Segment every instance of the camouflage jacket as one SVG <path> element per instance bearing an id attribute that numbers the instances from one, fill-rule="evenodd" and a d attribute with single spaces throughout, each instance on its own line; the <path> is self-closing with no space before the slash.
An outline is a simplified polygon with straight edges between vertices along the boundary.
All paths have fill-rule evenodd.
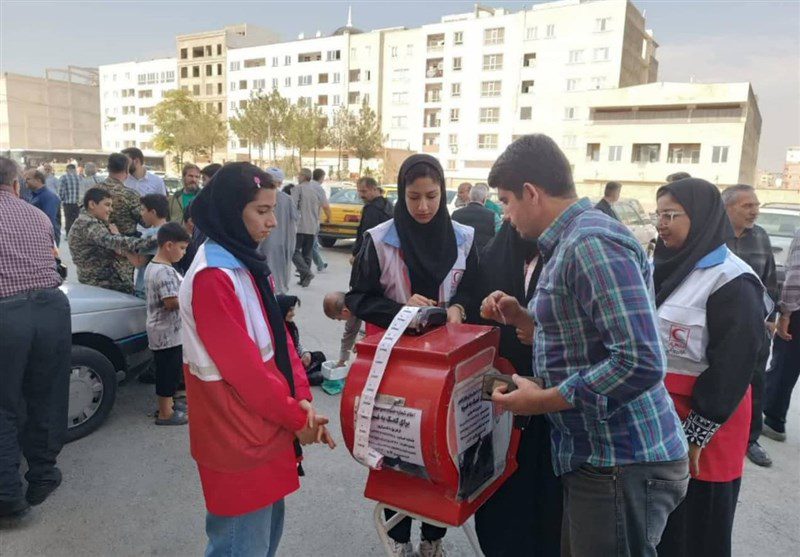
<path id="1" fill-rule="evenodd" d="M 134 252 L 152 249 L 156 243 L 155 238 L 142 239 L 133 237 L 112 234 L 106 223 L 82 210 L 69 232 L 68 242 L 72 258 L 77 268 L 78 280 L 83 283 L 133 294 L 133 268 L 127 260 L 117 253 L 124 252 Z"/>
<path id="2" fill-rule="evenodd" d="M 111 192 L 113 208 L 110 218 L 110 222 L 116 225 L 122 235 L 127 236 L 133 236 L 137 234 L 136 224 L 141 224 L 140 207 L 140 197 L 137 192 L 125 186 L 123 182 L 109 176 L 103 183 L 97 186 Z"/>

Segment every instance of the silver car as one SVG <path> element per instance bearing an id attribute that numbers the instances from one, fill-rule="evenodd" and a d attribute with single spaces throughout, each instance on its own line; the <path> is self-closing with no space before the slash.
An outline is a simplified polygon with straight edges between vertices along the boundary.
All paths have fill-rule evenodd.
<path id="1" fill-rule="evenodd" d="M 152 357 L 148 347 L 145 325 L 146 319 L 145 301 L 133 296 L 102 288 L 67 281 L 61 288 L 67 296 L 71 305 L 72 347 L 67 440 L 72 441 L 85 436 L 97 429 L 107 418 L 115 402 L 117 382 L 149 365 Z"/>
<path id="2" fill-rule="evenodd" d="M 789 204 L 784 205 L 774 204 L 767 204 L 761 208 L 756 223 L 766 231 L 769 236 L 775 259 L 777 276 L 779 285 L 783 283 L 785 275 L 785 266 L 790 246 L 796 230 L 800 227 L 800 206 L 793 207 Z"/>

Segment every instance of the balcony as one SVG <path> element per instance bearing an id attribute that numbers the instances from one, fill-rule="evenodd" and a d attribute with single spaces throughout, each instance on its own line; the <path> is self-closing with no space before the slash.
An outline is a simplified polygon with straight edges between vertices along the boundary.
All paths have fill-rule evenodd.
<path id="1" fill-rule="evenodd" d="M 442 32 L 442 34 L 438 34 L 428 35 L 427 40 L 427 48 L 428 52 L 440 52 L 444 49 L 445 41 L 445 36 Z"/>
<path id="2" fill-rule="evenodd" d="M 441 109 L 426 109 L 424 115 L 423 128 L 437 128 L 441 127 Z"/>
<path id="3" fill-rule="evenodd" d="M 441 103 L 442 88 L 442 84 L 428 84 L 425 88 L 425 103 Z"/>
<path id="4" fill-rule="evenodd" d="M 426 65 L 426 78 L 430 79 L 439 78 L 443 78 L 443 68 L 444 64 L 443 62 L 443 58 L 438 58 L 436 59 L 428 59 Z"/>
<path id="5" fill-rule="evenodd" d="M 439 134 L 433 133 L 425 133 L 423 136 L 423 152 L 428 153 L 437 153 L 439 150 Z"/>

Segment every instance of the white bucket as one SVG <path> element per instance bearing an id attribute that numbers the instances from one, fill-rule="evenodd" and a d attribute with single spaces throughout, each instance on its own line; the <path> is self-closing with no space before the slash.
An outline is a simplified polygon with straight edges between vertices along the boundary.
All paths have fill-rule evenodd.
<path id="1" fill-rule="evenodd" d="M 323 362 L 322 367 L 322 374 L 324 379 L 329 380 L 340 380 L 346 378 L 348 374 L 350 365 L 346 365 L 337 368 L 338 362 L 331 360 Z"/>

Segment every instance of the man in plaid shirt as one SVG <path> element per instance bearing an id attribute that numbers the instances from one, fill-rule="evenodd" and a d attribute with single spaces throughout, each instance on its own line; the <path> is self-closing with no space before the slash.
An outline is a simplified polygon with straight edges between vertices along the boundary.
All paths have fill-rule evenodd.
<path id="1" fill-rule="evenodd" d="M 77 173 L 75 164 L 68 164 L 66 168 L 66 173 L 60 178 L 58 194 L 61 199 L 65 217 L 65 232 L 68 235 L 72 225 L 79 215 L 81 202 L 80 195 L 80 178 Z"/>
<path id="2" fill-rule="evenodd" d="M 499 388 L 492 398 L 499 406 L 520 415 L 546 414 L 551 426 L 554 472 L 562 478 L 564 492 L 563 551 L 573 556 L 616 555 L 654 556 L 668 517 L 685 496 L 689 478 L 686 437 L 664 383 L 665 359 L 658 335 L 649 261 L 640 244 L 623 224 L 594 209 L 589 200 L 577 198 L 568 160 L 551 138 L 540 134 L 525 136 L 512 143 L 493 165 L 488 183 L 497 189 L 511 222 L 523 236 L 536 239 L 545 264 L 527 313 L 512 296 L 497 291 L 482 302 L 482 316 L 517 326 L 518 334 L 534 341 L 533 373 L 544 382 L 544 386 L 514 375 L 517 390 L 504 395 Z"/>

